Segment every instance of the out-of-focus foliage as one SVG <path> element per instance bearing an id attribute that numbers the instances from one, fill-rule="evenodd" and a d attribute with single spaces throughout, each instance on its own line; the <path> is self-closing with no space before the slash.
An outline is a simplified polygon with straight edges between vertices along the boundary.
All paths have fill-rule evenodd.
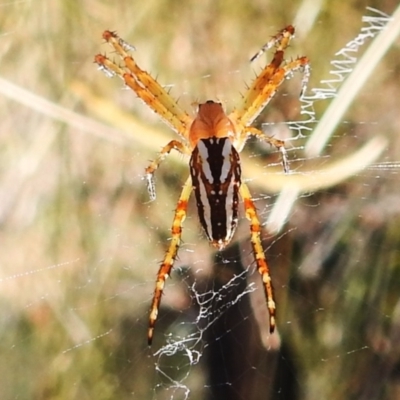
<path id="1" fill-rule="evenodd" d="M 145 165 L 174 135 L 116 79 L 107 79 L 93 64 L 94 54 L 110 51 L 100 40 L 104 29 L 113 29 L 136 47 L 137 62 L 171 88 L 171 92 L 191 112 L 193 103 L 213 98 L 222 101 L 229 110 L 236 105 L 257 70 L 247 60 L 279 29 L 298 20 L 297 33 L 287 56 L 308 55 L 312 68 L 310 87 L 327 78 L 334 53 L 357 35 L 366 6 L 374 6 L 389 14 L 398 6 L 396 1 L 214 1 L 46 1 L 2 3 L 0 17 L 0 225 L 0 350 L 0 399 L 128 399 L 181 398 L 186 391 L 174 388 L 173 379 L 190 388 L 190 399 L 206 398 L 206 366 L 194 368 L 178 359 L 154 357 L 146 345 L 147 314 L 157 269 L 167 245 L 175 202 L 188 170 L 181 158 L 172 156 L 157 173 L 157 200 L 150 205 L 142 177 Z M 398 46 L 389 51 L 346 114 L 326 152 L 326 158 L 317 159 L 319 165 L 354 151 L 379 132 L 390 140 L 390 146 L 377 163 L 340 186 L 300 198 L 285 233 L 269 251 L 278 297 L 278 323 L 282 348 L 290 349 L 290 363 L 298 388 L 287 398 L 310 399 L 395 399 L 399 396 L 400 222 L 399 191 L 400 118 L 398 109 L 400 61 Z M 191 207 L 178 264 L 192 266 L 191 279 L 209 275 L 212 251 L 197 225 L 195 207 Z M 267 122 L 299 119 L 298 77 L 286 84 L 259 120 Z M 189 308 L 190 299 L 176 274 L 168 285 L 163 303 L 179 314 Z M 286 386 L 279 379 L 280 368 L 270 370 L 260 362 L 250 367 L 270 388 L 257 387 L 259 396 Z M 163 328 L 170 332 L 175 313 L 165 313 L 157 326 L 154 350 L 166 341 Z M 254 186 L 258 207 L 264 219 L 273 200 Z M 242 156 L 262 165 L 269 163 L 256 146 Z M 246 220 L 235 238 L 244 244 L 249 239 Z M 317 118 L 323 114 L 325 103 L 316 105 Z M 234 346 L 254 339 L 241 336 Z M 289 155 L 301 158 L 301 149 Z M 257 341 L 259 353 L 266 352 Z M 246 247 L 247 260 L 252 259 Z"/>

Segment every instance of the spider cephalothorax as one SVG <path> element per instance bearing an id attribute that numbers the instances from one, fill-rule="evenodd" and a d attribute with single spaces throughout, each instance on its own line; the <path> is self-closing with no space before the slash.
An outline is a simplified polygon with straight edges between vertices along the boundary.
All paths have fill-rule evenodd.
<path id="1" fill-rule="evenodd" d="M 134 48 L 119 37 L 115 32 L 105 31 L 102 36 L 112 46 L 123 62 L 123 67 L 119 66 L 105 56 L 100 54 L 95 57 L 95 61 L 107 75 L 117 75 L 153 110 L 180 136 L 182 140 L 173 140 L 163 147 L 159 155 L 146 169 L 148 188 L 151 199 L 155 199 L 154 173 L 167 154 L 173 149 L 190 156 L 190 175 L 186 181 L 179 198 L 171 230 L 172 239 L 157 275 L 156 286 L 150 311 L 148 337 L 148 343 L 151 344 L 165 282 L 171 271 L 181 241 L 182 225 L 187 213 L 187 205 L 192 191 L 194 190 L 200 223 L 212 245 L 220 250 L 229 244 L 237 227 L 239 196 L 243 199 L 246 216 L 250 222 L 252 246 L 258 271 L 261 275 L 265 290 L 270 318 L 270 333 L 275 329 L 275 303 L 269 270 L 260 238 L 261 227 L 255 206 L 248 188 L 242 180 L 239 154 L 243 148 L 249 136 L 255 136 L 271 144 L 281 151 L 284 170 L 288 173 L 288 164 L 283 141 L 266 136 L 262 131 L 250 126 L 270 100 L 286 77 L 296 70 L 305 70 L 302 87 L 304 92 L 309 73 L 308 59 L 302 56 L 284 64 L 284 51 L 294 33 L 294 27 L 288 26 L 272 37 L 252 59 L 253 60 L 272 47 L 276 48 L 272 61 L 264 68 L 251 85 L 243 99 L 242 106 L 227 115 L 221 104 L 211 100 L 199 105 L 197 114 L 194 119 L 187 114 L 158 82 L 137 65 L 130 53 Z"/>

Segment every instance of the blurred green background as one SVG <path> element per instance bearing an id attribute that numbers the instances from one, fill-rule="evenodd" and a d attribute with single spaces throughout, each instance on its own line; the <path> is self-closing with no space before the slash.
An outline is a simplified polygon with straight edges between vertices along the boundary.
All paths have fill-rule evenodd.
<path id="1" fill-rule="evenodd" d="M 306 54 L 311 61 L 310 89 L 329 77 L 333 55 L 357 35 L 368 5 L 390 14 L 397 8 L 398 1 L 273 1 L 269 0 L 203 1 L 62 1 L 39 0 L 34 2 L 1 2 L 0 73 L 0 399 L 211 399 L 209 361 L 220 338 L 208 334 L 193 348 L 189 342 L 174 356 L 155 352 L 166 343 L 170 334 L 184 337 L 195 325 L 181 322 L 197 320 L 192 284 L 210 289 L 212 275 L 225 274 L 223 265 L 213 273 L 213 252 L 198 225 L 195 207 L 191 205 L 177 264 L 177 269 L 167 286 L 153 348 L 149 350 L 146 343 L 147 318 L 157 270 L 167 245 L 175 202 L 187 174 L 187 159 L 174 155 L 157 172 L 157 200 L 150 204 L 142 175 L 149 161 L 175 135 L 117 79 L 106 79 L 93 62 L 95 53 L 111 53 L 100 37 L 105 29 L 115 30 L 138 50 L 134 55 L 140 65 L 167 86 L 189 113 L 193 112 L 192 102 L 218 98 L 231 111 L 258 70 L 248 60 L 279 28 L 296 23 L 297 35 L 286 55 L 290 58 Z M 396 399 L 400 397 L 400 262 L 399 137 L 400 60 L 398 39 L 350 106 L 323 156 L 310 160 L 304 159 L 302 139 L 294 140 L 288 154 L 299 176 L 331 162 L 351 154 L 378 133 L 391 141 L 380 160 L 336 187 L 301 195 L 281 236 L 264 235 L 278 299 L 278 333 L 266 348 L 261 344 L 262 328 L 254 328 L 252 337 L 237 335 L 223 356 L 250 344 L 253 352 L 246 354 L 246 383 L 228 399 Z M 296 77 L 284 85 L 258 122 L 300 120 L 298 95 L 301 77 Z M 274 166 L 267 177 L 246 175 L 264 221 L 277 195 L 262 180 L 278 181 L 282 175 Z M 247 222 L 244 218 L 231 246 L 240 249 L 234 257 L 247 267 L 252 263 Z M 251 142 L 241 158 L 262 168 L 276 161 L 276 154 Z M 221 386 L 235 386 L 240 378 L 226 374 Z M 188 357 L 195 350 L 209 352 L 198 363 Z M 240 310 L 240 321 L 254 321 L 252 310 Z M 320 102 L 314 106 L 319 119 L 329 102 Z M 278 125 L 273 132 L 279 138 L 289 134 Z M 257 389 L 252 395 L 244 389 L 251 381 Z M 283 371 L 282 359 L 290 373 Z M 294 390 L 284 392 L 289 383 Z"/>

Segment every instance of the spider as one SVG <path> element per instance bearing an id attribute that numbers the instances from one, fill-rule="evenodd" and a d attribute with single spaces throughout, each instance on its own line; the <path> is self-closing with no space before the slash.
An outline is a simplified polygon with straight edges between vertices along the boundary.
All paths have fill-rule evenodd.
<path id="1" fill-rule="evenodd" d="M 283 141 L 268 137 L 262 131 L 250 126 L 272 98 L 283 81 L 295 71 L 300 70 L 304 72 L 301 93 L 305 90 L 309 74 L 309 60 L 304 56 L 284 63 L 284 52 L 294 34 L 294 26 L 287 26 L 270 39 L 250 61 L 253 61 L 269 49 L 275 47 L 275 52 L 272 60 L 260 73 L 249 88 L 243 99 L 242 105 L 227 115 L 220 103 L 210 100 L 198 105 L 197 115 L 193 118 L 186 113 L 162 86 L 151 76 L 137 65 L 130 53 L 134 48 L 122 39 L 114 32 L 106 30 L 103 34 L 103 39 L 110 44 L 122 61 L 121 67 L 104 55 L 99 54 L 95 56 L 95 61 L 101 70 L 109 76 L 118 76 L 132 89 L 141 100 L 155 112 L 180 136 L 181 140 L 172 140 L 162 148 L 158 156 L 145 170 L 148 190 L 151 200 L 155 199 L 154 173 L 165 158 L 173 149 L 190 156 L 190 174 L 185 183 L 179 197 L 171 229 L 172 239 L 158 272 L 149 318 L 148 337 L 148 344 L 151 345 L 165 282 L 170 273 L 181 242 L 182 225 L 187 213 L 188 201 L 193 190 L 194 191 L 200 223 L 211 244 L 218 250 L 222 250 L 230 243 L 238 223 L 238 214 L 239 194 L 243 201 L 246 217 L 250 222 L 251 242 L 256 264 L 264 286 L 269 314 L 270 334 L 275 330 L 275 301 L 269 269 L 261 241 L 261 225 L 254 202 L 247 186 L 242 180 L 239 154 L 250 136 L 254 136 L 276 147 L 281 153 L 284 171 L 289 172 L 287 157 Z"/>

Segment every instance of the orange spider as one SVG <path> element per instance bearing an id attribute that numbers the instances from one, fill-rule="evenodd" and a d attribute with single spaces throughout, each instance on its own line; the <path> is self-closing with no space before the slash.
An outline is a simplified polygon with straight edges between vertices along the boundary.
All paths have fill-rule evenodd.
<path id="1" fill-rule="evenodd" d="M 153 175 L 168 153 L 173 149 L 190 156 L 190 174 L 184 185 L 178 201 L 172 225 L 172 239 L 157 275 L 156 285 L 149 318 L 148 344 L 151 344 L 165 282 L 171 271 L 181 240 L 182 224 L 186 216 L 189 197 L 194 189 L 200 222 L 211 244 L 220 251 L 230 243 L 237 226 L 239 195 L 243 199 L 246 217 L 250 222 L 252 246 L 258 270 L 261 275 L 265 290 L 270 319 L 270 333 L 275 329 L 275 304 L 271 279 L 260 236 L 261 226 L 253 200 L 247 186 L 241 179 L 241 171 L 239 154 L 250 136 L 255 136 L 281 150 L 284 169 L 287 173 L 289 168 L 283 141 L 267 137 L 262 131 L 250 126 L 271 99 L 285 78 L 297 70 L 304 70 L 302 92 L 304 92 L 309 74 L 309 63 L 307 57 L 300 57 L 288 62 L 284 62 L 284 52 L 294 34 L 294 26 L 287 26 L 270 39 L 251 60 L 252 61 L 272 47 L 276 48 L 273 59 L 256 78 L 245 95 L 241 106 L 228 115 L 224 112 L 222 105 L 211 100 L 199 105 L 197 114 L 194 119 L 187 114 L 158 82 L 137 65 L 130 53 L 134 48 L 118 36 L 115 32 L 105 31 L 102 36 L 113 48 L 123 62 L 122 68 L 102 54 L 95 55 L 95 61 L 108 76 L 118 76 L 154 111 L 180 136 L 182 140 L 173 140 L 163 147 L 159 155 L 145 170 L 150 198 L 155 200 L 155 189 Z"/>

